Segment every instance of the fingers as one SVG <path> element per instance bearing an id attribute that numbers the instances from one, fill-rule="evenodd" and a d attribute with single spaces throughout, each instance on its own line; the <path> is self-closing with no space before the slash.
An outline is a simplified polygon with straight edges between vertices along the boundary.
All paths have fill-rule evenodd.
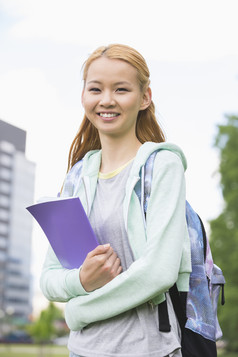
<path id="1" fill-rule="evenodd" d="M 105 265 L 109 266 L 109 269 L 112 269 L 115 265 L 115 268 L 118 268 L 118 263 L 120 266 L 120 260 L 115 252 L 113 251 L 111 255 L 106 259 Z"/>
<path id="2" fill-rule="evenodd" d="M 113 277 L 113 278 L 120 274 L 122 272 L 122 268 L 121 263 L 119 258 L 117 258 L 114 263 L 112 267 L 112 271 L 111 269 Z"/>
<path id="3" fill-rule="evenodd" d="M 99 246 L 91 252 L 89 254 L 87 258 L 91 259 L 92 262 L 98 267 L 103 266 L 108 260 L 111 256 L 112 261 L 113 259 L 115 260 L 117 255 L 116 254 L 113 250 L 113 248 L 109 245 L 107 246 Z"/>
<path id="4" fill-rule="evenodd" d="M 109 244 L 98 246 L 92 251 L 88 254 L 81 268 L 80 273 L 80 279 L 83 286 L 86 291 L 92 291 L 96 289 L 101 287 L 113 279 L 121 273 L 122 269 L 120 260 L 117 255 Z"/>
<path id="5" fill-rule="evenodd" d="M 114 252 L 113 252 L 110 257 L 106 260 L 104 264 L 101 268 L 102 274 L 106 274 L 105 275 L 109 280 L 109 281 L 116 277 L 122 270 L 120 259 L 118 258 L 116 253 Z"/>
<path id="6" fill-rule="evenodd" d="M 98 245 L 95 249 L 88 253 L 88 257 L 90 257 L 90 258 L 96 255 L 104 254 L 105 253 L 109 250 L 110 250 L 111 246 L 110 248 L 110 244 L 106 244 L 104 245 Z"/>

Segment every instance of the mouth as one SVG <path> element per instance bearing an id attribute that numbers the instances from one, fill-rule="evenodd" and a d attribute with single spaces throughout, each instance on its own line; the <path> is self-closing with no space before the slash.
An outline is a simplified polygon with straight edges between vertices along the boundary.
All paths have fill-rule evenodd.
<path id="1" fill-rule="evenodd" d="M 99 115 L 99 116 L 104 119 L 112 119 L 117 117 L 121 114 L 113 112 L 101 112 L 97 114 Z"/>

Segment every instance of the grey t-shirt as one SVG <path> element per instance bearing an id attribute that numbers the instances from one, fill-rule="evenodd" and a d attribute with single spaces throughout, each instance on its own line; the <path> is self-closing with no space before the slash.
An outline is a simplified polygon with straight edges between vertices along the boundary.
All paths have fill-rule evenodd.
<path id="1" fill-rule="evenodd" d="M 171 328 L 171 332 L 164 333 L 159 331 L 158 322 L 158 309 L 146 303 L 115 317 L 91 324 L 77 332 L 71 331 L 68 346 L 69 350 L 81 356 L 90 357 L 107 357 L 111 356 L 124 357 L 163 357 L 168 355 L 180 347 L 179 327 L 172 308 L 170 299 L 168 297 L 168 306 Z M 90 221 L 100 244 L 109 243 L 120 258 L 123 271 L 127 270 L 129 266 L 133 263 L 133 255 L 128 240 L 123 218 L 123 201 L 125 194 L 125 189 L 126 183 L 132 163 L 115 175 L 107 175 L 103 178 L 99 178 L 95 197 L 90 217 Z M 181 355 L 177 352 L 176 357 Z"/>

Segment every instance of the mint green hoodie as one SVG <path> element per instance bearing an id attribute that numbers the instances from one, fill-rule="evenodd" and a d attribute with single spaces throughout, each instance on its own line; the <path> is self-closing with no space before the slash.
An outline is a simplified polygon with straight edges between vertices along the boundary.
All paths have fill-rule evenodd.
<path id="1" fill-rule="evenodd" d="M 184 172 L 186 168 L 186 160 L 180 148 L 170 143 L 156 143 L 146 142 L 139 149 L 133 163 L 126 186 L 126 193 L 124 201 L 124 220 L 129 242 L 134 255 L 135 261 L 127 270 L 102 287 L 89 293 L 84 290 L 79 280 L 79 269 L 68 270 L 62 267 L 51 248 L 48 250 L 41 277 L 41 288 L 45 296 L 52 301 L 68 301 L 65 310 L 65 318 L 70 330 L 79 330 L 91 323 L 109 318 L 147 302 L 154 304 L 161 303 L 165 298 L 164 294 L 176 281 L 179 291 L 188 291 L 191 268 L 191 260 L 190 245 L 185 214 L 185 185 Z M 96 190 L 98 175 L 101 159 L 101 150 L 89 151 L 82 161 L 78 162 L 71 170 L 66 177 L 62 193 L 63 197 L 79 196 L 87 214 L 89 215 Z M 139 201 L 134 189 L 140 178 L 139 174 L 142 167 L 151 153 L 158 149 L 154 164 L 151 194 L 148 205 L 146 219 L 146 230 L 143 221 L 143 212 Z"/>

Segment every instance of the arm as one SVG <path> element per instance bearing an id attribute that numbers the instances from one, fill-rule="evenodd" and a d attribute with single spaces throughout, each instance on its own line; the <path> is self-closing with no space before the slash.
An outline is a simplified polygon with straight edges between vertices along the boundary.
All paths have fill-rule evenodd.
<path id="1" fill-rule="evenodd" d="M 165 292 L 177 281 L 179 271 L 181 271 L 181 261 L 184 254 L 184 247 L 189 245 L 189 241 L 185 216 L 185 191 L 184 170 L 179 158 L 174 154 L 165 151 L 158 154 L 156 158 L 154 170 L 152 190 L 147 213 L 147 241 L 145 245 L 144 254 L 131 265 L 128 270 L 122 273 L 103 287 L 93 292 L 87 296 L 82 296 L 71 299 L 66 305 L 65 316 L 68 326 L 73 330 L 78 330 L 91 323 L 109 318 L 140 305 Z M 187 248 L 186 261 L 182 266 L 182 270 L 189 275 L 190 269 L 190 253 Z M 164 160 L 158 159 L 163 155 Z M 140 217 L 135 217 L 135 225 L 137 219 Z"/>
<path id="2" fill-rule="evenodd" d="M 121 272 L 122 268 L 120 264 L 120 260 L 109 244 L 97 246 L 93 251 L 89 252 L 84 262 L 80 268 L 71 270 L 63 268 L 53 251 L 51 247 L 49 247 L 41 276 L 41 289 L 48 300 L 53 301 L 64 302 L 74 297 L 88 294 L 89 292 L 99 288 L 106 284 L 114 278 Z"/>
<path id="3" fill-rule="evenodd" d="M 51 247 L 49 246 L 48 250 L 43 267 L 41 275 L 40 282 L 41 289 L 46 298 L 51 301 L 64 302 L 68 301 L 68 300 L 77 296 L 82 295 L 89 294 L 84 289 L 80 281 L 79 276 L 79 269 L 73 269 L 71 270 L 63 268 Z"/>

